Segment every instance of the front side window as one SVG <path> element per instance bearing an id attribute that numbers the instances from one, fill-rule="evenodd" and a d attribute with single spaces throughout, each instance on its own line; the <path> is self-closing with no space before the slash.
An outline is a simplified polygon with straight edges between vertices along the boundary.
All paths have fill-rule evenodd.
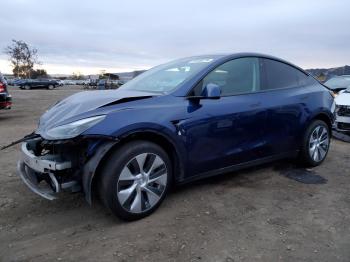
<path id="1" fill-rule="evenodd" d="M 248 57 L 244 58 L 240 58 L 232 60 L 223 64 L 219 66 L 207 75 L 195 88 L 191 94 L 200 96 L 204 87 L 208 84 L 211 83 L 218 85 L 221 89 L 221 96 L 228 96 L 247 93 L 255 92 L 260 90 L 260 80 L 259 59 L 254 57 Z"/>
<path id="2" fill-rule="evenodd" d="M 263 61 L 262 65 L 262 69 L 264 76 L 265 81 L 260 90 L 266 90 L 286 88 L 293 87 L 301 86 L 307 84 L 308 76 L 299 70 L 291 66 L 284 63 L 269 59 L 262 59 Z"/>

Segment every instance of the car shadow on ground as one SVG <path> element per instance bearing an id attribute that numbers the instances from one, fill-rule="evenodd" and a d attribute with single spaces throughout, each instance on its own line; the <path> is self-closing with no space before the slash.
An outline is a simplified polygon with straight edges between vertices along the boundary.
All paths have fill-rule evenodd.
<path id="1" fill-rule="evenodd" d="M 172 193 L 176 194 L 198 187 L 213 185 L 229 185 L 233 187 L 243 187 L 258 188 L 263 180 L 271 179 L 272 176 L 276 174 L 305 184 L 326 184 L 328 180 L 319 175 L 313 170 L 305 168 L 294 159 L 285 159 L 253 167 L 243 169 L 238 171 L 227 173 L 205 178 L 181 185 L 178 185 L 172 188 Z M 270 172 L 272 168 L 274 172 Z"/>
<path id="2" fill-rule="evenodd" d="M 204 188 L 208 191 L 222 185 L 225 188 L 241 188 L 258 189 L 261 187 L 266 187 L 266 181 L 272 179 L 273 176 L 280 175 L 286 178 L 294 180 L 301 183 L 310 184 L 322 184 L 327 182 L 327 180 L 316 174 L 315 171 L 306 169 L 297 164 L 295 160 L 291 159 L 286 159 L 240 170 L 194 181 L 186 184 L 173 186 L 170 191 L 169 197 L 174 201 L 183 194 L 188 193 L 195 192 Z M 42 199 L 38 200 L 37 205 L 33 205 L 27 212 L 33 215 L 37 213 L 41 213 L 41 210 L 45 210 L 51 214 L 61 214 L 65 212 L 71 212 L 75 213 L 75 210 L 89 218 L 85 222 L 89 224 L 96 219 L 103 221 L 102 224 L 113 227 L 125 223 L 110 213 L 108 209 L 104 207 L 99 198 L 95 195 L 91 207 L 85 201 L 83 193 L 79 193 L 65 194 L 53 202 Z"/>

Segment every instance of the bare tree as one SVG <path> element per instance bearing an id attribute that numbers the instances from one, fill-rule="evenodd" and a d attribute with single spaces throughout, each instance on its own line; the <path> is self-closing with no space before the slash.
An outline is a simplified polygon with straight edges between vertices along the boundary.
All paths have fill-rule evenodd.
<path id="1" fill-rule="evenodd" d="M 26 42 L 19 40 L 12 40 L 12 44 L 5 48 L 5 53 L 9 56 L 9 60 L 11 63 L 13 68 L 13 72 L 16 77 L 23 77 L 30 78 L 33 68 L 35 64 L 41 64 L 38 60 L 37 49 L 35 48 L 31 48 Z"/>

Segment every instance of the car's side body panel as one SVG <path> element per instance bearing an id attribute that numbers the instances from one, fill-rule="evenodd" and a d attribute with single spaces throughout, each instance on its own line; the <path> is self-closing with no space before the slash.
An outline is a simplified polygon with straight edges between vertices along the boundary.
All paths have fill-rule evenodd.
<path id="1" fill-rule="evenodd" d="M 184 177 L 179 177 L 180 181 L 211 170 L 220 169 L 230 166 L 281 154 L 286 154 L 299 150 L 302 136 L 308 124 L 313 118 L 322 113 L 326 115 L 331 119 L 330 107 L 333 99 L 322 86 L 317 84 L 313 84 L 308 86 L 279 90 L 262 92 L 254 94 L 223 97 L 217 100 L 208 100 L 192 101 L 182 97 L 164 96 L 144 100 L 141 106 L 137 101 L 128 103 L 130 109 L 109 113 L 107 121 L 110 124 L 100 123 L 87 131 L 82 135 L 93 135 L 97 134 L 119 138 L 135 132 L 151 132 L 163 134 L 176 147 L 179 158 L 185 168 Z M 146 104 L 153 104 L 155 99 L 157 100 L 157 108 L 151 107 Z M 101 114 L 110 108 L 101 108 Z"/>

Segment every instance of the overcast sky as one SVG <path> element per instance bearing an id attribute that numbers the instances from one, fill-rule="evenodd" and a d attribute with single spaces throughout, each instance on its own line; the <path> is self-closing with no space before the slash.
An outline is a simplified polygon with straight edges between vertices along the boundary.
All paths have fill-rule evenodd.
<path id="1" fill-rule="evenodd" d="M 294 0 L 290 1 L 272 0 L 247 0 L 243 1 L 225 0 L 184 0 L 112 1 L 42 0 L 1 0 L 0 5 L 0 48 L 1 52 L 13 39 L 25 41 L 39 50 L 39 57 L 48 73 L 62 73 L 69 74 L 75 71 L 90 74 L 104 69 L 111 72 L 116 72 L 147 68 L 176 58 L 198 54 L 222 53 L 248 51 L 267 53 L 286 59 L 304 68 L 341 66 L 350 63 L 350 0 L 325 0 L 310 1 Z M 12 71 L 5 55 L 0 53 L 0 71 L 5 72 Z"/>

